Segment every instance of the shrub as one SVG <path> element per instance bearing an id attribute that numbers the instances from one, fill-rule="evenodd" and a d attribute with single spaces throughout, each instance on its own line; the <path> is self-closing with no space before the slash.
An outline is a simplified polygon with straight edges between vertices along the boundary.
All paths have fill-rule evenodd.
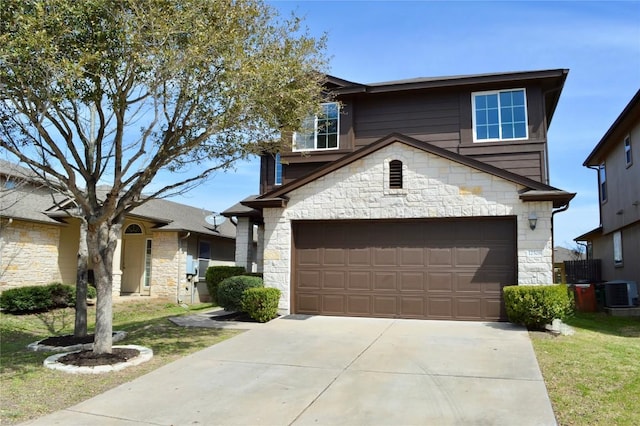
<path id="1" fill-rule="evenodd" d="M 219 283 L 217 291 L 217 298 L 218 304 L 228 311 L 242 311 L 242 297 L 243 293 L 246 289 L 263 286 L 263 281 L 260 277 L 244 276 L 235 276 L 224 279 L 223 281 Z"/>
<path id="2" fill-rule="evenodd" d="M 227 278 L 235 276 L 242 275 L 246 272 L 245 268 L 240 266 L 212 266 L 207 269 L 205 277 L 207 288 L 213 305 L 218 304 L 217 295 L 217 288 L 220 282 Z"/>
<path id="3" fill-rule="evenodd" d="M 76 288 L 69 285 L 65 285 L 61 283 L 52 283 L 47 286 L 50 295 L 51 301 L 51 308 L 63 308 L 73 306 L 75 305 L 75 298 Z"/>
<path id="4" fill-rule="evenodd" d="M 564 320 L 572 314 L 574 309 L 574 304 L 573 297 L 566 285 L 561 284 L 559 285 L 530 285 L 510 286 L 504 287 L 503 291 L 506 311 L 509 321 L 513 323 L 524 325 L 531 329 L 543 329 L 546 324 L 550 324 L 556 318 Z"/>
<path id="5" fill-rule="evenodd" d="M 242 310 L 248 313 L 250 317 L 259 322 L 264 323 L 276 317 L 278 309 L 278 302 L 281 294 L 280 290 L 273 288 L 258 287 L 256 288 L 249 288 L 243 292 L 241 303 Z"/>
<path id="6" fill-rule="evenodd" d="M 30 286 L 11 289 L 4 291 L 0 296 L 0 307 L 7 312 L 16 313 L 43 312 L 48 310 L 75 306 L 76 290 L 75 286 L 67 285 L 59 283 L 53 283 L 45 286 Z M 87 297 L 96 298 L 96 290 L 93 286 L 88 286 L 87 291 Z"/>

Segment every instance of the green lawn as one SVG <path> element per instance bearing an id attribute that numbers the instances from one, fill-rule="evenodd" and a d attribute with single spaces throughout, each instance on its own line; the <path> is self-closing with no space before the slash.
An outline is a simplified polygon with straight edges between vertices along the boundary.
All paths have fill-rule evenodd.
<path id="1" fill-rule="evenodd" d="M 539 333 L 531 333 L 532 341 L 559 425 L 640 425 L 640 318 L 627 318 L 611 317 L 601 313 L 594 314 L 579 313 L 566 322 L 576 330 L 576 335 L 551 338 Z"/>
<path id="2" fill-rule="evenodd" d="M 167 363 L 236 335 L 240 331 L 203 328 L 185 328 L 174 325 L 167 318 L 209 308 L 212 305 L 198 305 L 188 310 L 174 304 L 149 300 L 142 302 L 124 302 L 114 304 L 114 330 L 127 330 L 127 337 L 116 344 L 135 344 L 153 348 L 154 356 L 151 361 L 113 373 L 98 375 L 74 375 L 44 368 L 41 362 L 52 354 L 48 352 L 32 352 L 25 349 L 27 344 L 55 334 L 67 334 L 73 331 L 74 309 L 65 309 L 42 314 L 17 316 L 0 313 L 0 424 L 7 425 L 18 423 L 68 407 L 149 372 Z M 89 318 L 95 318 L 95 309 L 90 308 Z"/>

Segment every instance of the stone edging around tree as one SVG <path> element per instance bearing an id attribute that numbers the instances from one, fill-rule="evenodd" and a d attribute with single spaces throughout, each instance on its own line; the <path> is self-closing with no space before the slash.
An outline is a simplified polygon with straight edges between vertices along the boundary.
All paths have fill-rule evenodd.
<path id="1" fill-rule="evenodd" d="M 139 351 L 139 355 L 138 356 L 127 361 L 111 365 L 89 366 L 79 366 L 64 364 L 56 361 L 60 358 L 68 354 L 69 353 L 59 353 L 49 357 L 44 360 L 43 365 L 48 368 L 74 374 L 99 374 L 117 371 L 149 361 L 153 357 L 153 353 L 152 349 L 146 347 L 135 345 L 123 345 L 121 346 L 113 346 L 113 348 L 118 348 L 135 349 Z"/>
<path id="2" fill-rule="evenodd" d="M 44 339 L 31 343 L 27 345 L 27 349 L 33 351 L 61 352 L 72 352 L 82 350 L 91 350 L 93 347 L 93 342 L 89 343 L 73 345 L 69 346 L 52 346 L 40 344 L 39 343 L 47 339 Z M 124 331 L 114 331 L 113 333 L 112 342 L 114 343 L 118 342 L 122 340 L 126 337 L 127 333 Z"/>

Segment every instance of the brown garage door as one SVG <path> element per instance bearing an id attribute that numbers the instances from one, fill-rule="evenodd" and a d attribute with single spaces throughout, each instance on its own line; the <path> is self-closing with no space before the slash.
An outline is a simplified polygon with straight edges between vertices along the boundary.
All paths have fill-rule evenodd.
<path id="1" fill-rule="evenodd" d="M 501 288 L 516 283 L 515 218 L 475 219 L 384 221 L 370 220 L 348 221 L 298 221 L 293 223 L 294 249 L 293 294 L 293 309 L 295 313 L 331 315 L 466 320 L 505 320 Z"/>

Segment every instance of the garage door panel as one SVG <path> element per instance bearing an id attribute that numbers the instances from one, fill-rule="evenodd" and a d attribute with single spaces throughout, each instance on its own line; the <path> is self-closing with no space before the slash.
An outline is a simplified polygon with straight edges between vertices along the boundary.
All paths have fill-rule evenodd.
<path id="1" fill-rule="evenodd" d="M 374 315 L 382 317 L 393 317 L 397 314 L 398 310 L 398 298 L 395 296 L 381 296 L 377 295 L 379 296 L 374 296 Z"/>
<path id="2" fill-rule="evenodd" d="M 397 252 L 396 248 L 386 248 L 376 247 L 372 249 L 374 263 L 373 261 L 373 266 L 382 267 L 386 266 L 389 267 L 396 267 L 398 262 L 397 259 Z"/>
<path id="3" fill-rule="evenodd" d="M 396 272 L 378 272 L 373 272 L 373 278 L 374 290 L 379 291 L 391 291 L 395 293 L 397 289 L 397 276 Z"/>
<path id="4" fill-rule="evenodd" d="M 405 318 L 424 318 L 425 307 L 424 306 L 425 304 L 424 297 L 419 297 L 401 296 L 400 299 L 401 310 L 400 311 L 400 315 Z"/>
<path id="5" fill-rule="evenodd" d="M 298 272 L 297 277 L 297 286 L 302 290 L 318 290 L 321 288 L 322 278 L 322 272 L 319 270 L 303 270 Z"/>
<path id="6" fill-rule="evenodd" d="M 430 292 L 450 292 L 454 290 L 454 286 L 453 273 L 449 272 L 429 272 L 427 269 L 427 280 L 428 286 L 427 290 Z"/>
<path id="7" fill-rule="evenodd" d="M 340 221 L 293 221 L 294 248 L 293 311 L 297 313 L 414 318 L 476 320 L 497 320 L 506 319 L 502 299 L 502 286 L 516 283 L 515 219 L 511 218 L 501 219 L 465 219 L 384 221 L 370 220 Z"/>
<path id="8" fill-rule="evenodd" d="M 424 266 L 424 247 L 400 247 L 398 250 L 400 255 L 399 260 L 399 265 L 402 266 L 412 267 L 415 266 Z"/>
<path id="9" fill-rule="evenodd" d="M 476 268 L 482 265 L 482 249 L 477 247 L 469 248 L 464 247 L 460 248 L 455 248 L 455 266 L 468 267 L 472 267 Z"/>
<path id="10" fill-rule="evenodd" d="M 438 319 L 449 319 L 454 318 L 453 303 L 451 297 L 429 297 L 427 301 L 427 313 L 429 318 Z"/>
<path id="11" fill-rule="evenodd" d="M 370 290 L 372 285 L 371 273 L 367 271 L 348 271 L 348 285 L 347 290 L 353 291 L 357 291 Z"/>
<path id="12" fill-rule="evenodd" d="M 404 293 L 405 292 L 418 292 L 422 293 L 426 290 L 425 285 L 424 273 L 421 271 L 414 271 L 404 272 L 400 272 L 399 290 Z"/>
<path id="13" fill-rule="evenodd" d="M 321 249 L 317 248 L 315 249 L 303 249 L 299 250 L 297 254 L 298 258 L 299 265 L 310 266 L 321 266 Z"/>
<path id="14" fill-rule="evenodd" d="M 369 267 L 371 264 L 371 252 L 370 248 L 352 248 L 348 250 L 348 257 L 347 266 L 358 266 Z"/>
<path id="15" fill-rule="evenodd" d="M 303 294 L 299 294 L 296 298 L 296 305 L 301 312 L 306 312 L 310 314 L 319 314 L 322 312 L 321 305 L 322 301 L 321 296 L 317 294 L 312 294 L 307 293 Z"/>
<path id="16" fill-rule="evenodd" d="M 321 284 L 321 288 L 331 290 L 342 290 L 346 289 L 346 271 L 325 271 L 322 275 L 323 278 Z"/>
<path id="17" fill-rule="evenodd" d="M 346 309 L 345 296 L 341 294 L 329 294 L 321 296 L 321 305 L 323 314 L 334 315 L 343 315 L 347 312 Z"/>
<path id="18" fill-rule="evenodd" d="M 454 257 L 452 248 L 427 248 L 428 266 L 435 266 L 433 267 L 442 266 L 453 266 L 453 261 Z"/>
<path id="19" fill-rule="evenodd" d="M 323 253 L 323 265 L 328 267 L 337 266 L 346 266 L 346 258 L 344 249 L 334 248 L 324 249 Z"/>
<path id="20" fill-rule="evenodd" d="M 347 295 L 347 313 L 351 315 L 364 316 L 371 315 L 372 311 L 372 297 L 367 295 Z"/>

